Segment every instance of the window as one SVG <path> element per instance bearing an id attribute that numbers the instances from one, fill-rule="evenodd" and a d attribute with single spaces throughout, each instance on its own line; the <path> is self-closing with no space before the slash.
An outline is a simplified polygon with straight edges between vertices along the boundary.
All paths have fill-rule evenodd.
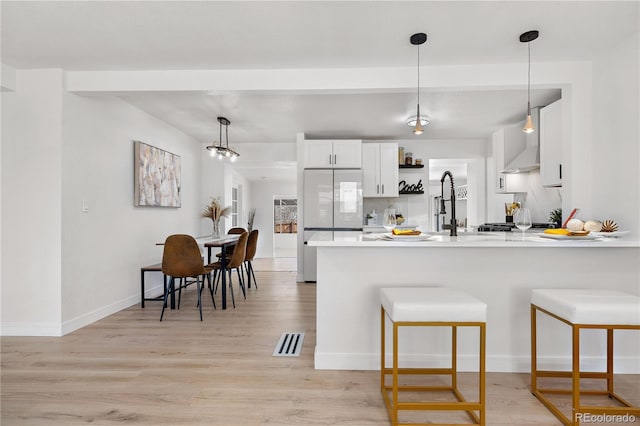
<path id="1" fill-rule="evenodd" d="M 297 233 L 297 199 L 281 197 L 276 197 L 274 200 L 274 233 L 280 234 L 289 233 Z"/>
<path id="2" fill-rule="evenodd" d="M 231 213 L 232 221 L 232 226 L 237 228 L 238 224 L 238 188 L 233 186 L 232 191 L 232 206 L 231 204 L 232 209 Z"/>

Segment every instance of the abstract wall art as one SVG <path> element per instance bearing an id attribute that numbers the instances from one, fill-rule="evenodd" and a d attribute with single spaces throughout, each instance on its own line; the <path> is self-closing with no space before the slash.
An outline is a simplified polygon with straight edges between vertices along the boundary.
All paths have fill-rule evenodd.
<path id="1" fill-rule="evenodd" d="M 150 207 L 171 207 L 176 208 L 181 207 L 181 158 L 177 155 L 139 141 L 134 141 L 134 205 Z"/>

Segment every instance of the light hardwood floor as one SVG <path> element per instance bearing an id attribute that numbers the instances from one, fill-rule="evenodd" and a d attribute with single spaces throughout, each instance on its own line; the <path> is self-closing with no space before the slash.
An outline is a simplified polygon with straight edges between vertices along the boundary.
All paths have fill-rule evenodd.
<path id="1" fill-rule="evenodd" d="M 136 305 L 61 338 L 2 338 L 1 391 L 1 425 L 108 425 L 125 423 L 147 425 L 354 425 L 361 426 L 390 424 L 380 395 L 377 371 L 317 371 L 312 368 L 315 337 L 315 285 L 295 282 L 295 272 L 269 271 L 269 261 L 261 260 L 257 269 L 258 289 L 252 288 L 244 301 L 236 288 L 236 309 L 213 311 L 210 299 L 204 298 L 204 322 L 198 320 L 193 287 L 188 290 L 180 310 L 166 312 L 164 321 L 159 323 L 160 303 L 149 302 L 144 310 Z M 557 425 L 561 424 L 529 393 L 529 375 L 495 373 L 487 375 L 487 425 Z M 307 334 L 300 358 L 271 357 L 279 335 L 286 331 L 303 331 Z M 621 394 L 639 404 L 640 385 L 638 376 L 621 376 L 617 378 Z M 475 375 L 463 374 L 461 380 L 463 388 L 474 389 Z M 464 415 L 452 414 L 447 418 L 454 423 L 468 421 Z M 291 269 L 284 261 L 276 261 L 273 269 Z"/>

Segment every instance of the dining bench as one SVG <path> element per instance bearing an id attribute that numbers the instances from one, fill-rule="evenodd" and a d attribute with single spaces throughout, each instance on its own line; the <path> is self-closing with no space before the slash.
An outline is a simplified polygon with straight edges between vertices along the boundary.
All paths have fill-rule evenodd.
<path id="1" fill-rule="evenodd" d="M 163 294 L 156 297 L 150 298 L 145 297 L 145 274 L 148 272 L 162 272 L 162 263 L 158 263 L 153 265 L 147 266 L 141 268 L 141 307 L 144 308 L 145 306 L 145 301 L 163 301 Z"/>

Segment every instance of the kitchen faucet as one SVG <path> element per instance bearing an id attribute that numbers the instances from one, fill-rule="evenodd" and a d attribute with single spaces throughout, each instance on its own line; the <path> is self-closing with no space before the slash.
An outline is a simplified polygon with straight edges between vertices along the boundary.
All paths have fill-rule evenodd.
<path id="1" fill-rule="evenodd" d="M 445 202 L 444 195 L 444 181 L 447 176 L 450 178 L 451 186 L 450 200 L 451 204 L 451 211 L 450 232 L 450 236 L 457 236 L 457 225 L 455 205 L 455 196 L 454 179 L 450 171 L 446 170 L 443 174 L 441 178 L 441 205 L 440 214 L 446 214 Z"/>

